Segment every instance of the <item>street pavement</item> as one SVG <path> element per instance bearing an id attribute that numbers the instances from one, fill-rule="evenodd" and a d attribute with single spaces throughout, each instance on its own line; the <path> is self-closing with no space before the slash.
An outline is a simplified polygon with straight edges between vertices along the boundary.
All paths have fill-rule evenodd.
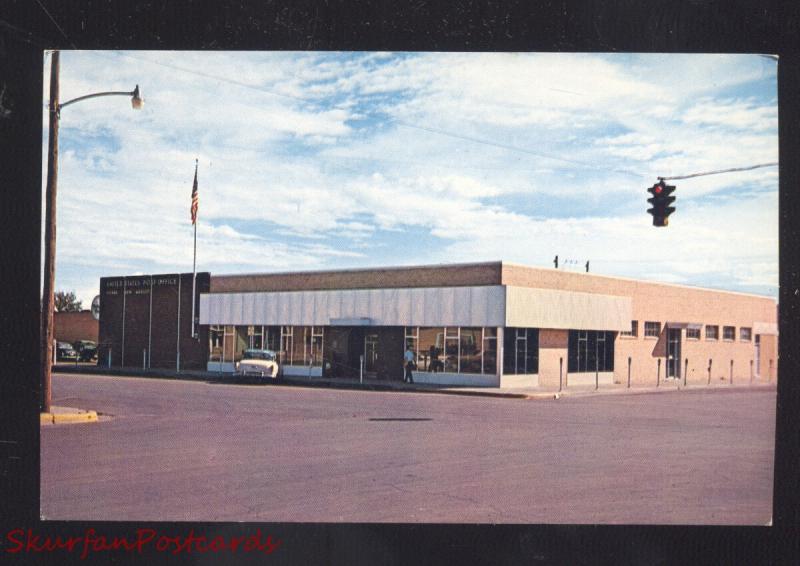
<path id="1" fill-rule="evenodd" d="M 54 374 L 52 404 L 96 410 L 101 417 L 98 423 L 41 427 L 41 515 L 48 520 L 339 522 L 547 523 L 606 524 L 765 524 L 771 519 L 776 395 L 774 387 L 741 388 L 521 399 L 443 395 L 405 391 L 363 391 L 271 385 L 267 386 L 94 375 Z"/>

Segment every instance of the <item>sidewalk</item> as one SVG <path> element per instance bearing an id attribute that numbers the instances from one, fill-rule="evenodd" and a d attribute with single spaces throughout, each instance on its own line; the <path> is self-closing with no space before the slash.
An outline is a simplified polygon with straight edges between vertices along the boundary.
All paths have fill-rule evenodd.
<path id="1" fill-rule="evenodd" d="M 742 379 L 732 385 L 727 382 L 716 384 L 689 384 L 685 386 L 680 382 L 663 382 L 658 386 L 633 386 L 629 388 L 624 384 L 602 385 L 596 390 L 593 385 L 572 386 L 561 391 L 544 389 L 537 387 L 473 387 L 416 383 L 410 384 L 399 381 L 392 381 L 377 379 L 333 378 L 298 376 L 286 376 L 273 384 L 280 385 L 375 391 L 388 391 L 447 394 L 535 400 L 604 395 L 633 394 L 685 391 L 711 391 L 738 390 L 744 388 L 776 388 L 776 382 L 767 383 Z M 245 381 L 230 374 L 202 371 L 186 371 L 178 372 L 167 370 L 111 369 L 93 366 L 76 368 L 69 366 L 55 366 L 53 372 L 113 375 L 136 377 L 206 381 L 217 383 L 244 383 Z"/>

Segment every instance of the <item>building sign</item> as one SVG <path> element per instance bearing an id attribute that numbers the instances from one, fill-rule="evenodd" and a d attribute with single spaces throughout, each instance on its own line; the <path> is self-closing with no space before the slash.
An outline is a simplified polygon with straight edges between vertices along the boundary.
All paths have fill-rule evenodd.
<path id="1" fill-rule="evenodd" d="M 177 286 L 179 277 L 176 275 L 161 275 L 157 276 L 139 276 L 101 279 L 103 286 L 100 293 L 107 295 L 119 295 L 123 289 L 126 295 L 139 294 L 149 294 L 151 286 L 158 287 L 173 287 Z"/>

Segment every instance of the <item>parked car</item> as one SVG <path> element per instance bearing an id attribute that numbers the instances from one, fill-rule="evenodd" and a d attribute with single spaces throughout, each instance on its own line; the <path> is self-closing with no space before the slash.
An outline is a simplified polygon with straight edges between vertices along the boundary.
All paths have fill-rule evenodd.
<path id="1" fill-rule="evenodd" d="M 242 376 L 255 376 L 265 378 L 277 379 L 279 375 L 279 366 L 277 362 L 277 356 L 275 352 L 271 350 L 259 349 L 248 349 L 243 352 L 241 361 L 236 363 L 236 374 Z"/>
<path id="2" fill-rule="evenodd" d="M 56 359 L 59 361 L 67 361 L 65 360 L 74 361 L 77 359 L 77 353 L 71 344 L 64 342 L 57 342 L 56 355 Z"/>
<path id="3" fill-rule="evenodd" d="M 72 344 L 77 353 L 79 360 L 84 362 L 91 361 L 97 358 L 97 345 L 95 342 L 88 340 L 79 340 Z"/>

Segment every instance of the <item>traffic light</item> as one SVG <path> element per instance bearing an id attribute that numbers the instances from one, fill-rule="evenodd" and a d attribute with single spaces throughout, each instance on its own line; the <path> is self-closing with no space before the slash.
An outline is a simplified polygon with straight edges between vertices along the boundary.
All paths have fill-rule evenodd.
<path id="1" fill-rule="evenodd" d="M 675 211 L 675 207 L 670 206 L 677 198 L 669 195 L 675 190 L 675 186 L 666 185 L 662 179 L 658 183 L 647 189 L 653 196 L 647 200 L 653 206 L 646 211 L 653 216 L 653 225 L 659 227 L 668 226 L 668 216 Z"/>

